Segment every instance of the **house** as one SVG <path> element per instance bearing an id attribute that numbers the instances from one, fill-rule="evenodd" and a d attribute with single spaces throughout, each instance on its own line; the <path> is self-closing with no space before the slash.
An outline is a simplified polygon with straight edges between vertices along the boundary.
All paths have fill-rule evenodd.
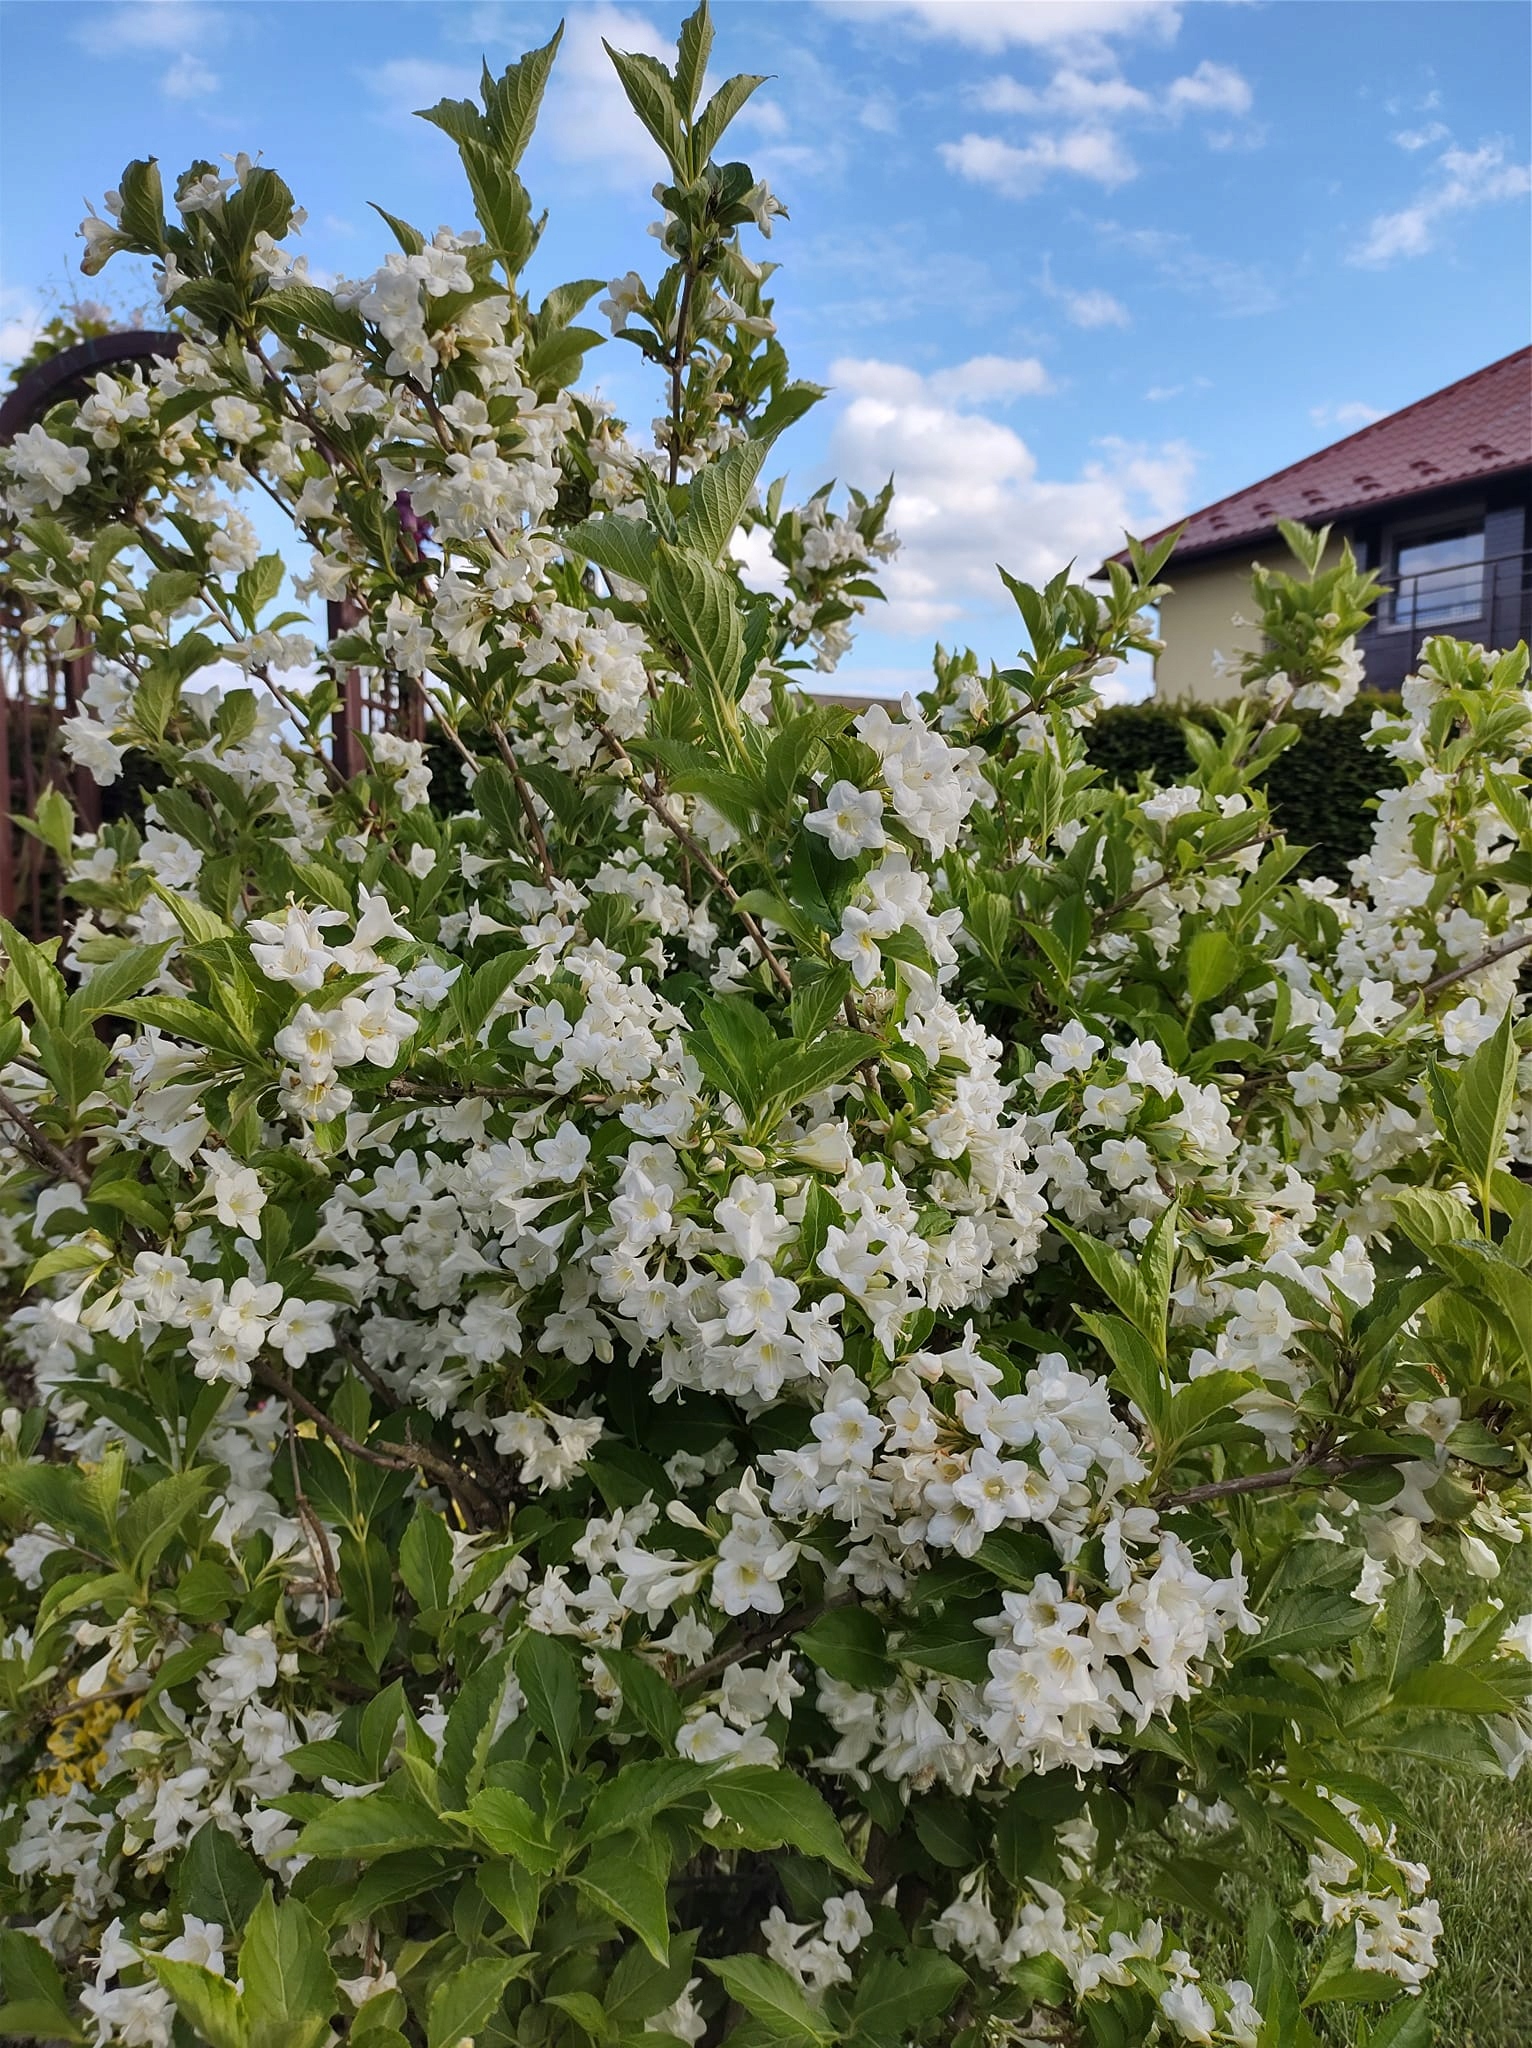
<path id="1" fill-rule="evenodd" d="M 1440 632 L 1502 648 L 1532 635 L 1532 349 L 1526 347 L 1189 516 L 1164 575 L 1173 590 L 1162 602 L 1155 696 L 1174 701 L 1218 701 L 1232 691 L 1214 656 L 1235 657 L 1258 646 L 1257 630 L 1244 623 L 1254 610 L 1248 577 L 1252 563 L 1284 567 L 1287 552 L 1276 530 L 1279 519 L 1332 527 L 1332 550 L 1348 539 L 1361 565 L 1375 570 L 1386 589 L 1374 619 L 1359 639 L 1369 688 L 1395 689 L 1414 664 L 1422 640 Z"/>

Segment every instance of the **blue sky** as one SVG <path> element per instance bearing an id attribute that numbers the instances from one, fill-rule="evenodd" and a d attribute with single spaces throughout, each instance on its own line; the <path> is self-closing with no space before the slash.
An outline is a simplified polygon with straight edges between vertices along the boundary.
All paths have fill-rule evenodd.
<path id="1" fill-rule="evenodd" d="M 874 487 L 893 471 L 905 549 L 886 579 L 894 603 L 841 672 L 875 688 L 915 682 L 937 637 L 1004 658 L 1016 636 L 992 563 L 1034 578 L 1073 556 L 1091 567 L 1126 524 L 1144 533 L 1522 345 L 1529 335 L 1528 98 L 1532 13 L 1516 0 L 1318 0 L 1185 5 L 1133 0 L 722 0 L 714 68 L 773 74 L 732 137 L 791 209 L 773 238 L 779 322 L 797 372 L 835 387 L 782 450 L 803 493 L 833 473 Z M 415 0 L 5 0 L 0 7 L 0 342 L 13 354 L 38 316 L 82 289 L 128 308 L 148 294 L 130 268 L 80 285 L 75 224 L 133 155 L 157 154 L 174 171 L 192 157 L 262 151 L 311 211 L 303 242 L 316 271 L 365 273 L 391 244 L 368 199 L 427 227 L 470 223 L 453 147 L 409 110 L 471 89 L 481 53 L 497 68 L 569 20 L 542 127 L 524 168 L 534 199 L 552 211 L 533 282 L 655 269 L 652 152 L 610 76 L 600 42 L 664 51 L 685 9 L 675 5 Z M 614 345 L 588 358 L 586 378 L 640 425 L 659 407 L 631 351 Z"/>

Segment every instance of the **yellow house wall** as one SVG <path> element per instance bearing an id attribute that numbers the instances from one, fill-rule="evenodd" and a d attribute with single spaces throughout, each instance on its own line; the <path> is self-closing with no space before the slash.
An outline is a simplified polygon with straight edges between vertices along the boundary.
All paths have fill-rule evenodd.
<path id="1" fill-rule="evenodd" d="M 1178 703 L 1226 701 L 1237 692 L 1238 684 L 1214 671 L 1214 655 L 1220 652 L 1231 659 L 1260 649 L 1261 637 L 1258 627 L 1235 627 L 1235 616 L 1251 617 L 1254 608 L 1249 578 L 1254 554 L 1222 557 L 1207 563 L 1170 564 L 1165 574 L 1173 588 L 1161 602 L 1159 636 L 1165 645 L 1155 664 L 1155 698 Z"/>
<path id="2" fill-rule="evenodd" d="M 1239 691 L 1237 683 L 1214 670 L 1214 654 L 1220 652 L 1231 660 L 1260 649 L 1261 635 L 1256 625 L 1235 626 L 1235 617 L 1252 619 L 1256 610 L 1249 576 L 1256 561 L 1271 569 L 1299 571 L 1280 538 L 1273 536 L 1253 550 L 1178 565 L 1173 557 L 1164 574 L 1172 589 L 1160 605 L 1160 635 L 1165 649 L 1155 662 L 1155 699 L 1183 703 L 1226 702 Z M 1327 568 L 1339 559 L 1343 539 L 1333 533 L 1320 565 Z"/>

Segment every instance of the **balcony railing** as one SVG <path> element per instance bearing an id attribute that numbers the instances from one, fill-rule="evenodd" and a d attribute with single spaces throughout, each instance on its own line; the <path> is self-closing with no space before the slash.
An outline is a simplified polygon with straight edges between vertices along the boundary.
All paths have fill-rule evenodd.
<path id="1" fill-rule="evenodd" d="M 1387 689 L 1396 687 L 1415 664 L 1423 640 L 1439 633 L 1501 649 L 1532 637 L 1532 550 L 1522 550 L 1476 563 L 1451 565 L 1395 578 L 1382 595 L 1374 621 L 1359 637 L 1370 687 Z"/>

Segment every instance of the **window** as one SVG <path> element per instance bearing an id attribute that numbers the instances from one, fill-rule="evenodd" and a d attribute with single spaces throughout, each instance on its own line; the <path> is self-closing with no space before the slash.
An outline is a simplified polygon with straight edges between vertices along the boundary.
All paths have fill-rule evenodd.
<path id="1" fill-rule="evenodd" d="M 1395 546 L 1388 623 L 1399 629 L 1435 630 L 1451 622 L 1478 618 L 1483 610 L 1484 531 L 1482 523 L 1397 540 Z"/>

